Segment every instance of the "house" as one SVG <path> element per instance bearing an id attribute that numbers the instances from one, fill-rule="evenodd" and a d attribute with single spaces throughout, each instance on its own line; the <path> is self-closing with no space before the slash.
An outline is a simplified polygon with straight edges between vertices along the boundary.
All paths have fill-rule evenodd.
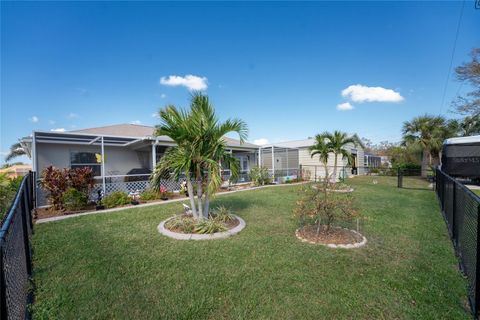
<path id="1" fill-rule="evenodd" d="M 312 158 L 309 148 L 315 144 L 315 139 L 311 138 L 307 138 L 309 139 L 280 142 L 273 145 L 262 146 L 262 149 L 266 149 L 268 150 L 278 148 L 278 149 L 287 148 L 291 150 L 296 150 L 298 159 L 298 165 L 301 169 L 302 178 L 309 178 L 313 180 L 317 180 L 325 176 L 325 169 L 323 165 L 320 161 L 318 154 Z M 348 163 L 347 159 L 343 159 L 339 154 L 337 160 L 337 178 L 363 174 L 365 173 L 365 168 L 364 147 L 356 135 L 353 136 L 359 141 L 356 145 L 350 144 L 346 145 L 346 149 L 352 154 L 353 160 L 351 164 Z M 332 152 L 328 159 L 327 167 L 330 175 L 333 173 L 335 162 L 335 157 Z M 275 158 L 274 164 L 282 161 L 283 160 Z M 261 159 L 263 156 L 263 151 L 261 154 Z M 294 152 L 290 151 L 291 155 Z"/>
<path id="2" fill-rule="evenodd" d="M 28 174 L 32 169 L 31 165 L 27 164 L 15 164 L 17 165 L 13 165 L 6 168 L 0 169 L 0 174 L 6 174 L 8 178 L 9 178 L 13 179 L 18 177 L 22 177 Z"/>
<path id="3" fill-rule="evenodd" d="M 155 127 L 131 124 L 113 125 L 65 132 L 35 131 L 25 142 L 31 145 L 33 170 L 38 178 L 43 169 L 49 166 L 60 168 L 91 167 L 95 175 L 95 191 L 102 190 L 106 194 L 115 191 L 122 191 L 129 192 L 138 190 L 142 191 L 148 187 L 149 177 L 156 164 L 168 148 L 176 145 L 168 136 L 154 136 Z M 233 155 L 239 159 L 241 172 L 240 181 L 247 180 L 249 169 L 258 163 L 258 146 L 250 143 L 241 143 L 237 140 L 225 137 L 228 148 Z M 46 198 L 41 188 L 37 188 L 37 201 L 39 206 L 46 205 Z M 180 190 L 180 182 L 165 181 L 166 187 L 171 190 Z M 227 168 L 223 173 L 226 179 L 230 174 Z"/>
<path id="4" fill-rule="evenodd" d="M 364 156 L 364 163 L 366 167 L 371 168 L 377 168 L 382 166 L 382 158 L 383 157 L 368 153 L 365 153 Z"/>

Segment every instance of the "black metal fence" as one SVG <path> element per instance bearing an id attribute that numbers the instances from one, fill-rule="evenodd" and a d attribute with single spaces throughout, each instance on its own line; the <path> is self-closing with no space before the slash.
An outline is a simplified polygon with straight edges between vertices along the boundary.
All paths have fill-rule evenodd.
<path id="1" fill-rule="evenodd" d="M 398 188 L 412 189 L 427 190 L 433 190 L 434 188 L 435 176 L 433 171 L 427 171 L 422 176 L 422 170 L 419 168 L 399 168 L 396 170 L 397 180 L 397 184 Z"/>
<path id="2" fill-rule="evenodd" d="M 460 268 L 466 277 L 468 284 L 468 297 L 475 319 L 480 315 L 480 227 L 480 197 L 474 193 L 463 184 L 438 169 L 436 171 L 436 191 L 442 212 L 457 255 L 459 259 Z"/>
<path id="3" fill-rule="evenodd" d="M 32 172 L 29 175 L 25 176 L 18 191 L 11 207 L 2 222 L 0 229 L 0 319 L 26 319 L 30 318 L 28 310 L 28 306 L 32 298 L 32 294 L 30 289 L 31 265 L 31 239 L 33 224 L 31 212 L 34 208 L 34 196 L 33 187 L 34 178 Z"/>

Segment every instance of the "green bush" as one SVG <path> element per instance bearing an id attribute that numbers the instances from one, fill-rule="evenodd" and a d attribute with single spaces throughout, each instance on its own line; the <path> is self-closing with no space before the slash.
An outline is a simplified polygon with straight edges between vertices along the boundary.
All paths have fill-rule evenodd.
<path id="1" fill-rule="evenodd" d="M 263 185 L 268 184 L 270 183 L 270 179 L 268 169 L 264 167 L 260 167 L 256 166 L 251 169 L 249 175 L 251 180 L 254 184 L 255 186 L 259 186 Z"/>
<path id="2" fill-rule="evenodd" d="M 196 223 L 195 222 L 194 231 L 199 234 L 211 234 L 213 233 L 226 231 L 227 229 L 223 223 L 214 219 L 206 219 Z"/>
<path id="3" fill-rule="evenodd" d="M 127 193 L 119 191 L 115 191 L 106 196 L 102 199 L 102 204 L 107 208 L 111 208 L 128 204 L 131 202 L 131 199 L 129 198 Z"/>
<path id="4" fill-rule="evenodd" d="M 214 209 L 210 214 L 211 218 L 212 218 L 217 221 L 222 222 L 228 222 L 236 219 L 234 215 L 232 213 L 230 209 L 222 205 Z"/>
<path id="5" fill-rule="evenodd" d="M 71 211 L 80 210 L 86 207 L 88 203 L 88 198 L 86 194 L 74 188 L 70 188 L 65 191 L 65 192 L 62 197 L 62 200 L 64 208 Z"/>
<path id="6" fill-rule="evenodd" d="M 195 225 L 195 221 L 193 220 L 191 216 L 190 216 L 180 215 L 182 216 L 177 216 L 167 221 L 165 225 L 167 229 L 174 230 L 180 230 L 185 233 L 193 233 Z"/>
<path id="7" fill-rule="evenodd" d="M 160 193 L 153 190 L 146 190 L 140 194 L 140 199 L 144 201 L 155 200 L 156 200 L 160 199 Z"/>

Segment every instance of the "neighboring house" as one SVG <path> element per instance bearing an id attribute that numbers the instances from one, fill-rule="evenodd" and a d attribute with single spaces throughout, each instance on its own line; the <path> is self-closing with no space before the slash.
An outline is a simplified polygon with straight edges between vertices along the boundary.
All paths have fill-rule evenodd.
<path id="1" fill-rule="evenodd" d="M 309 137 L 309 139 L 290 141 L 280 142 L 275 144 L 276 149 L 283 147 L 298 150 L 298 163 L 302 170 L 302 176 L 305 178 L 310 177 L 310 179 L 314 180 L 325 177 L 325 172 L 323 164 L 320 162 L 318 154 L 312 158 L 309 148 L 310 147 L 315 144 L 315 139 Z M 341 177 L 361 174 L 365 174 L 364 151 L 364 146 L 360 141 L 356 146 L 352 144 L 347 145 L 345 149 L 349 150 L 353 157 L 353 162 L 349 165 L 347 159 L 343 159 L 339 154 L 337 161 L 337 177 Z M 333 172 L 335 156 L 334 158 L 333 152 L 329 157 L 327 165 L 330 175 Z M 273 146 L 269 145 L 261 148 L 270 148 Z"/>
<path id="2" fill-rule="evenodd" d="M 32 166 L 27 164 L 20 164 L 18 165 L 13 165 L 9 167 L 2 169 L 0 169 L 0 174 L 6 174 L 8 178 L 14 179 L 12 178 L 22 177 L 26 175 L 32 170 Z"/>
<path id="3" fill-rule="evenodd" d="M 117 190 L 128 192 L 141 191 L 148 187 L 149 176 L 156 164 L 168 148 L 176 145 L 168 136 L 154 136 L 155 127 L 130 124 L 121 124 L 66 132 L 36 131 L 25 142 L 31 145 L 33 170 L 39 176 L 44 168 L 51 166 L 59 168 L 91 167 L 96 177 L 96 190 L 103 190 L 105 194 Z M 250 168 L 258 163 L 258 146 L 250 143 L 241 143 L 237 140 L 225 137 L 229 150 L 240 160 L 241 172 L 240 181 L 247 179 Z M 165 184 L 171 191 L 180 189 L 180 183 L 165 180 Z M 37 188 L 38 205 L 46 205 L 45 196 L 40 188 Z M 225 179 L 229 176 L 229 170 L 224 170 Z"/>

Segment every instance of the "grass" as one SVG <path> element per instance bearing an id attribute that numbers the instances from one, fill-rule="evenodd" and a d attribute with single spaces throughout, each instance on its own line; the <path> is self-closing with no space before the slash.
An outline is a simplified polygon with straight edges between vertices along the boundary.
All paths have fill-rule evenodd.
<path id="1" fill-rule="evenodd" d="M 76 218 L 36 226 L 34 238 L 34 281 L 36 286 L 35 319 L 125 319 L 415 319 L 470 319 L 466 295 L 465 283 L 457 269 L 457 263 L 433 191 L 396 188 L 396 177 L 357 177 L 348 181 L 354 186 L 358 203 L 367 220 L 362 229 L 369 241 L 366 247 L 354 250 L 334 249 L 302 243 L 295 238 L 296 221 L 291 217 L 299 186 L 289 186 L 236 193 L 216 198 L 215 205 L 224 204 L 247 221 L 247 227 L 239 234 L 229 239 L 202 242 L 178 241 L 161 236 L 156 229 L 160 221 L 182 210 L 179 203 Z M 419 187 L 424 187 L 423 181 L 416 181 Z"/>

